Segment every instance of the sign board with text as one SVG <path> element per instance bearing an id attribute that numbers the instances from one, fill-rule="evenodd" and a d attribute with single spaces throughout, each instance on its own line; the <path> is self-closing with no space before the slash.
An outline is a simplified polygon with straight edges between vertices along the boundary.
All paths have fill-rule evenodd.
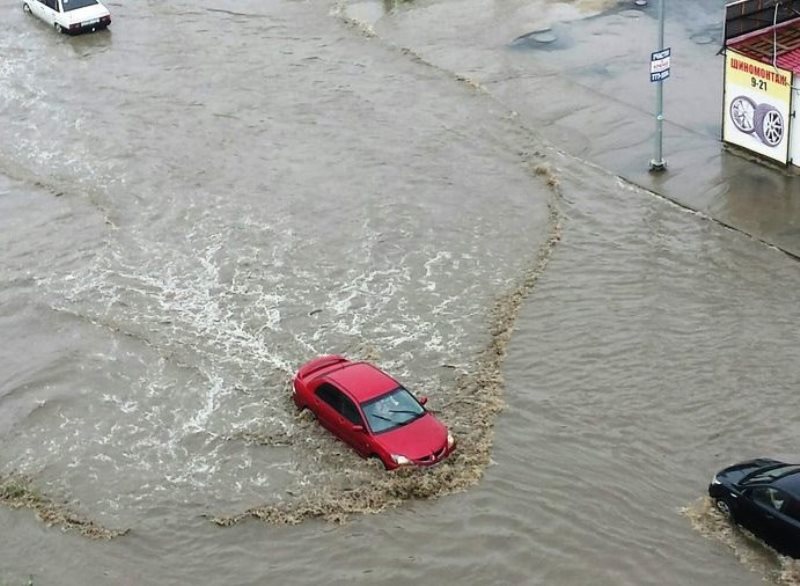
<path id="1" fill-rule="evenodd" d="M 793 72 L 748 57 L 728 47 L 726 54 L 724 100 L 723 140 L 782 163 L 786 164 L 788 160 L 792 85 Z"/>
<path id="2" fill-rule="evenodd" d="M 651 82 L 658 82 L 668 78 L 670 74 L 671 56 L 671 48 L 666 48 L 659 51 L 651 53 L 650 68 L 650 78 Z"/>

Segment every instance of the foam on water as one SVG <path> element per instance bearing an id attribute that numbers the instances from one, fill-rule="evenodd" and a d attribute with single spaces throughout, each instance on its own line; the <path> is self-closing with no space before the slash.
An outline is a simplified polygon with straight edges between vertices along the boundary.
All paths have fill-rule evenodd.
<path id="1" fill-rule="evenodd" d="M 51 63 L 37 63 L 8 84 L 16 93 L 28 83 L 45 93 L 9 96 L 15 107 L 33 98 L 26 115 L 4 127 L 10 136 L 25 138 L 0 154 L 24 181 L 67 196 L 60 201 L 95 203 L 111 229 L 78 259 L 65 263 L 38 262 L 31 278 L 35 286 L 20 294 L 43 311 L 41 340 L 56 330 L 70 350 L 53 371 L 44 406 L 12 421 L 16 433 L 4 435 L 0 473 L 27 473 L 47 494 L 65 494 L 108 526 L 130 526 L 153 510 L 171 510 L 177 518 L 205 509 L 209 515 L 236 514 L 253 506 L 313 498 L 316 490 L 346 500 L 356 478 L 385 481 L 308 419 L 294 416 L 287 384 L 297 366 L 318 353 L 337 352 L 374 361 L 422 393 L 465 440 L 459 456 L 432 476 L 376 489 L 393 503 L 399 495 L 435 495 L 468 486 L 488 462 L 491 416 L 501 403 L 490 398 L 486 411 L 475 412 L 474 393 L 486 386 L 491 397 L 499 383 L 496 342 L 508 334 L 505 318 L 520 298 L 499 302 L 491 333 L 486 330 L 487 309 L 500 291 L 527 286 L 526 249 L 544 223 L 543 187 L 521 168 L 515 153 L 524 133 L 475 99 L 474 84 L 426 68 L 419 87 L 430 93 L 409 116 L 404 110 L 385 112 L 363 98 L 373 90 L 384 100 L 418 99 L 419 63 L 409 64 L 405 53 L 386 51 L 383 58 L 399 62 L 399 74 L 346 59 L 324 42 L 310 47 L 304 37 L 286 38 L 287 52 L 275 70 L 280 77 L 300 63 L 299 83 L 313 88 L 313 97 L 273 96 L 259 90 L 236 92 L 236 105 L 195 100 L 195 89 L 156 68 L 129 68 L 140 86 L 152 85 L 155 96 L 146 96 L 120 77 L 126 96 L 106 85 L 93 90 L 118 108 L 119 121 L 97 107 L 92 127 L 78 113 L 87 93 L 78 86 L 47 83 Z M 329 39 L 360 56 L 363 39 L 341 39 L 340 30 Z M 286 108 L 291 124 L 263 117 L 264 107 Z M 42 389 L 35 378 L 21 376 L 25 400 Z M 510 138 L 485 137 L 484 124 L 504 126 Z M 208 44 L 208 36 L 187 30 L 186 46 Z M 53 116 L 46 104 L 57 90 L 64 96 Z M 217 75 L 216 57 L 194 64 Z M 319 144 L 317 165 L 307 162 L 310 143 Z M 331 502 L 327 516 L 339 516 L 343 508 Z M 361 164 L 366 177 L 348 177 Z M 369 496 L 348 505 L 354 513 Z M 236 115 L 217 120 L 225 107 Z M 421 136 L 406 135 L 412 122 Z M 224 50 L 240 54 L 236 41 Z M 158 109 L 158 125 L 149 116 Z"/>
<path id="2" fill-rule="evenodd" d="M 767 577 L 775 583 L 796 586 L 800 583 L 800 561 L 781 555 L 748 531 L 733 523 L 718 511 L 709 497 L 703 497 L 680 511 L 688 518 L 694 528 L 705 536 L 719 542 L 732 550 L 738 560 L 751 571 Z"/>
<path id="3" fill-rule="evenodd" d="M 272 477 L 293 478 L 287 490 L 284 479 L 275 488 L 304 496 L 248 510 L 248 514 L 277 507 L 271 519 L 288 521 L 316 515 L 339 520 L 351 512 L 380 510 L 404 499 L 438 495 L 464 488 L 478 479 L 488 462 L 492 415 L 501 406 L 499 367 L 514 315 L 521 300 L 545 266 L 561 228 L 554 206 L 551 236 L 520 284 L 496 306 L 491 344 L 476 364 L 459 376 L 454 389 L 443 389 L 445 416 L 464 442 L 456 457 L 432 473 L 377 475 L 305 419 L 286 420 L 287 387 L 282 383 L 273 390 L 286 399 L 262 401 L 251 373 L 267 372 L 272 380 L 287 380 L 299 358 L 333 334 L 357 339 L 373 331 L 375 318 L 394 312 L 400 319 L 383 325 L 384 348 L 423 347 L 434 355 L 449 356 L 458 351 L 464 328 L 453 319 L 447 345 L 440 327 L 406 307 L 396 312 L 397 292 L 416 283 L 408 267 L 354 272 L 341 287 L 330 292 L 322 308 L 331 328 L 315 332 L 308 342 L 295 333 L 287 337 L 278 308 L 290 301 L 279 286 L 267 290 L 263 284 L 251 285 L 247 279 L 256 251 L 244 252 L 232 270 L 219 259 L 230 233 L 199 230 L 190 236 L 195 261 L 185 251 L 153 249 L 146 240 L 127 242 L 125 250 L 114 249 L 81 272 L 40 277 L 37 284 L 56 311 L 106 331 L 128 333 L 128 343 L 116 336 L 108 351 L 91 353 L 90 362 L 79 366 L 89 376 L 89 364 L 105 377 L 123 377 L 129 381 L 129 394 L 102 392 L 97 403 L 66 405 L 57 412 L 60 433 L 54 435 L 41 416 L 30 422 L 18 440 L 29 447 L 3 465 L 6 470 L 34 473 L 49 462 L 66 462 L 65 469 L 98 481 L 113 476 L 119 480 L 112 495 L 100 491 L 93 506 L 102 509 L 104 518 L 164 497 L 167 488 L 180 489 L 189 504 L 194 494 L 213 492 L 233 502 L 273 485 Z M 301 448 L 316 455 L 309 465 L 298 467 L 293 461 L 269 461 L 259 447 Z M 450 253 L 439 253 L 423 264 L 426 279 L 435 284 L 432 267 L 455 262 Z M 352 355 L 378 360 L 374 345 L 359 343 L 351 346 Z M 414 377 L 424 386 L 439 385 L 431 372 Z M 396 360 L 383 362 L 408 377 L 411 371 Z M 226 459 L 237 439 L 246 440 L 237 450 L 235 465 Z M 479 391 L 488 398 L 479 408 L 469 397 Z M 439 309 L 458 303 L 456 297 L 448 294 Z M 280 344 L 268 343 L 264 330 L 281 340 Z M 130 356 L 137 356 L 138 374 L 131 369 Z M 443 296 L 435 285 L 427 289 L 434 297 Z M 344 476 L 330 476 L 333 469 L 344 470 Z M 284 343 L 297 345 L 288 355 Z M 441 271 L 440 281 L 449 277 L 451 271 Z M 354 488 L 365 478 L 367 489 Z M 236 482 L 231 481 L 231 469 L 236 469 Z"/>
<path id="4" fill-rule="evenodd" d="M 364 239 L 363 268 L 352 267 L 338 287 L 320 286 L 324 275 L 309 275 L 315 279 L 290 293 L 271 270 L 259 281 L 253 281 L 253 265 L 259 263 L 259 250 L 239 246 L 232 266 L 222 251 L 232 248 L 233 228 L 214 231 L 201 227 L 204 217 L 184 239 L 188 247 L 169 249 L 142 237 L 111 248 L 80 272 L 43 274 L 36 282 L 55 311 L 115 335 L 109 352 L 93 352 L 90 363 L 107 376 L 129 378 L 128 393 L 100 393 L 100 402 L 59 411 L 61 433 L 54 437 L 35 423 L 21 435 L 36 446 L 6 463 L 6 468 L 34 474 L 46 461 L 69 459 L 69 468 L 84 468 L 89 477 L 141 474 L 148 480 L 142 485 L 155 497 L 167 485 L 193 493 L 211 491 L 237 501 L 228 470 L 222 468 L 224 438 L 254 440 L 273 447 L 296 445 L 295 438 L 308 432 L 286 417 L 286 385 L 294 368 L 311 352 L 329 348 L 331 339 L 349 340 L 351 354 L 369 356 L 377 346 L 400 351 L 396 359 L 382 363 L 401 376 L 412 372 L 401 360 L 412 358 L 404 348 L 422 347 L 433 356 L 452 356 L 458 350 L 465 331 L 459 320 L 469 320 L 469 312 L 440 325 L 418 314 L 416 308 L 409 306 L 403 292 L 419 283 L 407 264 L 380 270 L 372 267 L 377 234 Z M 297 486 L 308 484 L 308 471 L 287 463 L 271 463 L 261 454 L 257 462 L 247 456 L 237 470 L 248 469 L 247 492 L 270 486 L 269 478 L 277 469 Z M 312 331 L 287 331 L 282 306 L 320 306 L 324 326 Z M 443 294 L 435 284 L 452 276 L 452 253 L 432 254 L 424 268 L 428 294 L 437 299 Z M 140 492 L 124 492 L 119 498 L 99 495 L 97 504 L 115 502 L 109 513 L 143 501 Z M 280 251 L 292 248 L 293 239 L 284 232 L 269 264 L 286 264 Z M 309 450 L 330 452 L 330 438 L 312 436 Z M 432 373 L 415 374 L 419 386 L 438 386 Z M 316 288 L 327 291 L 324 303 L 305 301 Z M 137 355 L 139 374 L 132 372 L 129 357 Z M 448 294 L 440 309 L 457 302 L 457 297 Z M 116 333 L 125 332 L 131 342 L 122 346 Z M 268 396 L 262 398 L 263 376 L 269 381 Z M 263 233 L 274 233 L 273 227 L 257 227 Z M 375 341 L 367 347 L 360 341 L 368 337 Z M 377 326 L 390 313 L 397 317 Z M 106 456 L 107 451 L 120 453 L 114 459 Z M 242 475 L 237 473 L 237 486 L 242 486 Z M 45 442 L 32 439 L 45 433 Z"/>
<path id="5" fill-rule="evenodd" d="M 342 522 L 351 514 L 379 512 L 409 499 L 434 498 L 467 488 L 479 481 L 489 463 L 494 418 L 502 407 L 503 376 L 501 368 L 516 316 L 524 299 L 528 296 L 543 273 L 561 237 L 562 221 L 558 206 L 558 182 L 550 166 L 531 165 L 532 172 L 546 177 L 554 195 L 550 203 L 550 224 L 548 237 L 514 288 L 500 297 L 493 309 L 489 328 L 491 335 L 489 344 L 466 374 L 458 376 L 448 402 L 442 408 L 447 408 L 445 420 L 457 438 L 459 448 L 448 460 L 431 469 L 401 469 L 389 474 L 376 470 L 373 462 L 367 462 L 348 471 L 344 484 L 324 485 L 306 492 L 299 498 L 276 504 L 266 504 L 251 508 L 243 513 L 217 516 L 213 519 L 218 525 L 229 526 L 251 517 L 269 522 L 294 524 L 309 518 L 323 518 L 329 521 Z"/>

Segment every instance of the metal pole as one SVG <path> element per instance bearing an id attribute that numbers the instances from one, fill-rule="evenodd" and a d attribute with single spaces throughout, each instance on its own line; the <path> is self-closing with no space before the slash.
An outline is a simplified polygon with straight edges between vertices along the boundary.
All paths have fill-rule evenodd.
<path id="1" fill-rule="evenodd" d="M 666 168 L 666 162 L 663 158 L 662 146 L 663 138 L 663 122 L 664 118 L 663 111 L 663 80 L 657 81 L 656 114 L 655 153 L 654 159 L 650 163 L 650 171 L 664 171 Z M 664 50 L 665 6 L 666 0 L 659 0 L 659 22 L 658 51 Z"/>

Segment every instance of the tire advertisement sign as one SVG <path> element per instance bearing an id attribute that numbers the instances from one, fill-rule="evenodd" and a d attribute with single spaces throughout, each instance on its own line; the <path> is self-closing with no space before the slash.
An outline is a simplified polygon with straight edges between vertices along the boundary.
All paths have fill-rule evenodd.
<path id="1" fill-rule="evenodd" d="M 789 134 L 791 103 L 792 72 L 747 57 L 727 48 L 726 57 L 723 140 L 785 164 L 788 160 Z"/>

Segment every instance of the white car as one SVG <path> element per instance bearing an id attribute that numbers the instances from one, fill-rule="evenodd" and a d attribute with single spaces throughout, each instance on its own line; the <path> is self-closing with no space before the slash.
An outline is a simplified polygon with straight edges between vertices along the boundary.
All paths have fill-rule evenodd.
<path id="1" fill-rule="evenodd" d="M 38 17 L 61 33 L 74 34 L 82 32 L 104 29 L 111 24 L 111 15 L 105 6 L 97 0 L 23 0 L 23 10 Z"/>

